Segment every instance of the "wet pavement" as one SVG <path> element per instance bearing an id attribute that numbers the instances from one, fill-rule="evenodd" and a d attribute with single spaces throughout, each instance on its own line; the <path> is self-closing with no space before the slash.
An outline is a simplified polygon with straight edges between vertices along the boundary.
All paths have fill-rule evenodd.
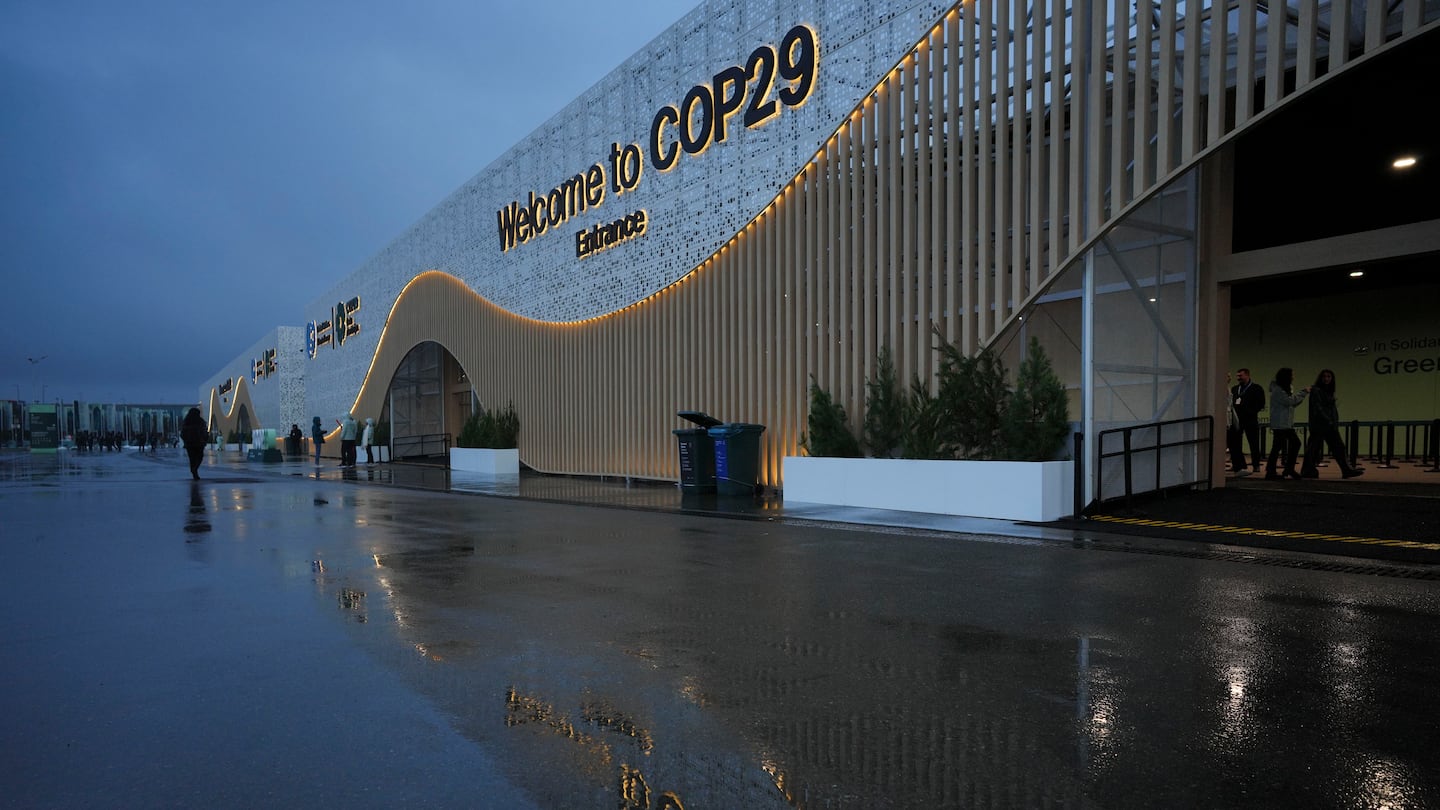
<path id="1" fill-rule="evenodd" d="M 166 455 L 0 456 L 0 677 L 3 807 L 190 806 L 505 807 L 509 808 L 1440 807 L 1436 676 L 1440 666 L 1440 587 L 1425 566 L 1372 560 L 1359 567 L 1312 554 L 1030 526 L 1001 527 L 994 522 L 903 525 L 873 514 L 864 526 L 829 522 L 866 516 L 703 501 L 677 509 L 674 488 L 565 478 L 423 482 L 424 470 L 209 463 L 192 484 L 179 452 Z"/>

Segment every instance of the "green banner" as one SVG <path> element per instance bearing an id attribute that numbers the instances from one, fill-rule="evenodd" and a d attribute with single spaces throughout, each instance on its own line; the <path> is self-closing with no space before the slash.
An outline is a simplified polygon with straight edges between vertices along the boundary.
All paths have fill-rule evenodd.
<path id="1" fill-rule="evenodd" d="M 55 453 L 59 445 L 60 432 L 59 431 L 57 405 L 35 404 L 28 407 L 30 432 L 30 449 L 32 453 Z"/>

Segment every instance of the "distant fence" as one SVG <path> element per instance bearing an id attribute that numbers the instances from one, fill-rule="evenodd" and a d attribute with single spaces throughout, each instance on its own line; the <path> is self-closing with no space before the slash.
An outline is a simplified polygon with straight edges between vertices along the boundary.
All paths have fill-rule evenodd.
<path id="1" fill-rule="evenodd" d="M 1440 471 L 1440 429 L 1440 419 L 1420 420 L 1351 421 L 1341 426 L 1350 465 L 1355 466 L 1362 460 L 1379 468 L 1394 469 L 1403 464 L 1417 465 L 1433 471 Z M 1301 456 L 1309 445 L 1308 422 L 1296 422 L 1295 428 L 1301 439 Z M 1262 422 L 1260 455 L 1267 455 L 1270 432 L 1268 422 Z"/>

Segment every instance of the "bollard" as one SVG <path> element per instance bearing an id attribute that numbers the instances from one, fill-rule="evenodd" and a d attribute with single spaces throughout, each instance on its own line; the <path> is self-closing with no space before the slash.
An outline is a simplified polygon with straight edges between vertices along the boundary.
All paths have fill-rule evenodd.
<path id="1" fill-rule="evenodd" d="M 1346 445 L 1349 453 L 1349 464 L 1352 469 L 1358 467 L 1358 460 L 1359 462 L 1357 447 L 1358 442 L 1359 424 L 1359 420 L 1352 420 L 1347 429 Z"/>
<path id="2" fill-rule="evenodd" d="M 1073 480 L 1073 517 L 1078 519 L 1084 517 L 1083 490 L 1083 483 L 1082 476 L 1083 466 L 1082 462 L 1083 432 L 1074 432 L 1073 437 L 1073 453 L 1072 457 L 1074 469 Z"/>
<path id="3" fill-rule="evenodd" d="M 1394 459 L 1395 431 L 1395 426 L 1393 421 L 1386 421 L 1384 428 L 1384 454 L 1378 467 L 1384 469 L 1398 469 L 1397 465 L 1393 463 Z"/>
<path id="4" fill-rule="evenodd" d="M 1431 468 L 1426 470 L 1427 473 L 1431 473 L 1440 472 L 1440 419 L 1435 419 L 1429 427 L 1429 435 L 1427 444 L 1429 457 L 1431 464 Z"/>

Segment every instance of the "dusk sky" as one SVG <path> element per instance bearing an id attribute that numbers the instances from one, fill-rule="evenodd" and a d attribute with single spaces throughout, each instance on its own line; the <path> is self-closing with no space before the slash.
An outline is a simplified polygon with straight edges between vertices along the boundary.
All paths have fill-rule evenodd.
<path id="1" fill-rule="evenodd" d="M 0 320 L 0 399 L 190 404 L 202 382 L 278 325 L 301 326 L 305 304 L 350 273 L 482 169 L 695 6 L 694 0 L 548 0 L 503 4 L 483 0 L 194 2 L 190 0 L 13 0 L 0 6 L 0 258 L 4 282 Z"/>

